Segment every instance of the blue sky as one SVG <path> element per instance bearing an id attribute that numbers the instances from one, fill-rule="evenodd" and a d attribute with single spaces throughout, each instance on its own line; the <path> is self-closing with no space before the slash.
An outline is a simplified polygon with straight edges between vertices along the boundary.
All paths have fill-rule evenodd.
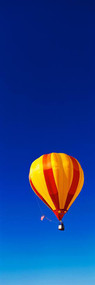
<path id="1" fill-rule="evenodd" d="M 0 171 L 1 173 L 0 184 L 0 277 L 1 285 L 17 285 L 56 284 L 85 284 L 87 285 L 95 283 L 95 195 L 94 165 L 95 153 L 94 147 L 95 143 L 95 84 L 94 80 L 95 76 L 95 41 L 94 37 L 95 25 L 95 5 L 94 1 L 40 1 L 0 1 L 0 103 L 0 121 L 1 125 L 0 130 L 1 134 L 0 139 Z M 65 231 L 60 233 L 57 229 L 57 220 L 47 207 L 39 201 L 42 212 L 55 222 L 50 224 L 47 220 L 41 223 L 40 218 L 41 214 L 33 192 L 30 187 L 28 179 L 29 169 L 32 162 L 41 155 L 50 152 L 63 152 L 71 155 L 77 158 L 82 166 L 84 173 L 85 181 L 83 189 L 76 201 L 64 217 Z"/>

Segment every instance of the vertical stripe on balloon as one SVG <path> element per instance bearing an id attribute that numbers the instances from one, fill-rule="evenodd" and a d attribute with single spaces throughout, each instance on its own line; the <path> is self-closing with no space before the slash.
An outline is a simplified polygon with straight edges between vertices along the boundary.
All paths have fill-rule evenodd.
<path id="1" fill-rule="evenodd" d="M 43 156 L 43 170 L 46 183 L 48 191 L 49 194 L 57 210 L 58 208 L 59 210 L 59 201 L 58 192 L 55 181 L 52 168 L 51 161 L 51 154 L 47 154 Z"/>
<path id="2" fill-rule="evenodd" d="M 80 176 L 79 167 L 76 159 L 70 156 L 71 159 L 73 163 L 73 178 L 71 186 L 68 193 L 64 208 L 64 210 L 67 210 L 67 208 L 69 205 L 69 204 L 71 201 L 77 189 L 78 184 L 79 180 L 79 174 Z"/>

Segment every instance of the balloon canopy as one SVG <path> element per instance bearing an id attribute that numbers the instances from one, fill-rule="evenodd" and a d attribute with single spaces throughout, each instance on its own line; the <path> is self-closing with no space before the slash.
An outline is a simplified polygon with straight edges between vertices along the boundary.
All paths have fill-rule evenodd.
<path id="1" fill-rule="evenodd" d="M 34 161 L 31 165 L 29 174 L 29 178 L 30 184 L 32 188 L 36 194 L 54 213 L 57 216 L 58 220 L 61 220 L 79 194 L 82 188 L 84 181 L 84 174 L 80 164 L 79 163 L 76 159 L 66 154 L 62 153 L 49 153 L 51 154 L 47 154 L 43 155 Z"/>

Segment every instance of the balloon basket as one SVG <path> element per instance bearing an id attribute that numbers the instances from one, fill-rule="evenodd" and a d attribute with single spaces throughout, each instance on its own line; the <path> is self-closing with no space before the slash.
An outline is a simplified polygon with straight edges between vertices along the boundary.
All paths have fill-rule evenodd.
<path id="1" fill-rule="evenodd" d="M 58 230 L 64 231 L 65 227 L 64 229 L 64 225 L 62 221 L 61 222 L 58 226 Z"/>

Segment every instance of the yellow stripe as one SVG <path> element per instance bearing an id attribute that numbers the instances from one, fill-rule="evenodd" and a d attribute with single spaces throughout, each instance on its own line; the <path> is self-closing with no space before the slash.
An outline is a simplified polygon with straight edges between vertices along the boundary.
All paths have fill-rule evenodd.
<path id="1" fill-rule="evenodd" d="M 41 156 L 41 157 L 35 160 L 32 164 L 30 168 L 30 172 L 29 175 L 31 179 L 33 184 L 39 193 L 41 196 L 42 194 L 42 196 L 52 209 L 53 210 L 55 210 L 55 207 L 48 192 L 46 184 L 44 175 L 43 170 L 43 156 Z"/>
<path id="2" fill-rule="evenodd" d="M 72 182 L 73 176 L 73 164 L 69 156 L 65 154 L 61 153 L 57 154 L 56 153 L 52 153 L 51 158 L 52 167 L 55 181 L 58 191 L 59 201 L 60 209 L 64 209 L 65 202 Z"/>
<path id="3" fill-rule="evenodd" d="M 72 204 L 75 200 L 79 194 L 83 186 L 84 182 L 84 174 L 79 162 L 78 163 L 78 159 L 77 162 L 79 167 L 79 171 L 80 173 L 79 182 L 77 188 L 72 200 L 71 201 L 67 209 L 68 210 L 71 206 Z"/>

